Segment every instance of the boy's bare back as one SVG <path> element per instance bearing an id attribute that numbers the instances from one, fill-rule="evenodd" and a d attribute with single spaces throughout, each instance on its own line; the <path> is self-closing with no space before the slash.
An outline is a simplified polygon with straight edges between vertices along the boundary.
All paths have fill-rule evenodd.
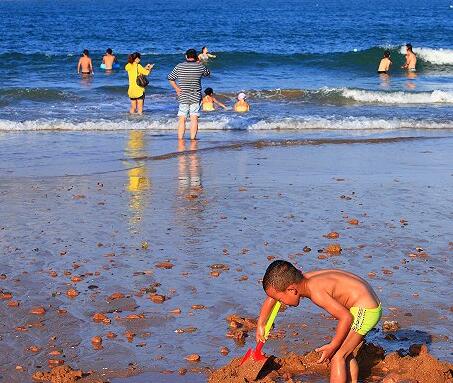
<path id="1" fill-rule="evenodd" d="M 374 308 L 378 306 L 380 302 L 370 285 L 363 279 L 351 273 L 340 270 L 331 269 L 327 270 L 313 271 L 304 273 L 304 278 L 306 281 L 306 285 L 310 292 L 310 299 L 316 304 L 320 303 L 326 295 L 328 296 L 349 310 L 352 307 Z"/>

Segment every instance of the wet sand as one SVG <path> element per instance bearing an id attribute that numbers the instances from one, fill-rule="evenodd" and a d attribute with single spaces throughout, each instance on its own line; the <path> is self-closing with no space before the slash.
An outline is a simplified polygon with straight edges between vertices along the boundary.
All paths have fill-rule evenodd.
<path id="1" fill-rule="evenodd" d="M 304 270 L 333 267 L 346 269 L 367 278 L 383 300 L 384 320 L 396 320 L 401 328 L 390 336 L 380 330 L 370 334 L 370 340 L 391 352 L 415 343 L 426 343 L 433 356 L 452 363 L 453 312 L 451 298 L 452 263 L 452 138 L 427 138 L 333 143 L 324 140 L 283 142 L 275 138 L 246 144 L 206 142 L 178 147 L 175 141 L 166 141 L 160 152 L 150 151 L 159 139 L 142 132 L 125 132 L 123 137 L 113 143 L 124 150 L 112 150 L 108 155 L 99 148 L 99 158 L 70 152 L 70 163 L 60 140 L 70 140 L 66 135 L 56 136 L 45 167 L 25 168 L 20 165 L 35 161 L 24 152 L 17 156 L 17 168 L 2 166 L 0 188 L 1 215 L 0 326 L 0 367 L 2 379 L 8 382 L 29 382 L 32 373 L 63 362 L 84 371 L 127 370 L 136 366 L 144 374 L 127 378 L 117 378 L 116 382 L 199 382 L 207 380 L 209 373 L 243 354 L 253 343 L 253 331 L 241 342 L 225 336 L 230 329 L 226 318 L 232 314 L 255 318 L 264 297 L 259 281 L 270 259 L 287 258 Z M 327 342 L 336 323 L 309 302 L 303 302 L 300 307 L 280 313 L 275 324 L 282 337 L 269 341 L 264 350 L 280 358 L 292 352 L 303 354 Z M 333 256 L 321 250 L 338 243 L 342 251 Z M 49 138 L 45 135 L 35 135 L 37 146 Z M 198 353 L 200 360 L 192 363 L 184 357 Z M 340 237 L 331 240 L 324 235 L 336 231 Z M 221 355 L 220 347 L 228 347 L 229 354 Z M 187 375 L 179 376 L 178 369 L 187 369 Z"/>

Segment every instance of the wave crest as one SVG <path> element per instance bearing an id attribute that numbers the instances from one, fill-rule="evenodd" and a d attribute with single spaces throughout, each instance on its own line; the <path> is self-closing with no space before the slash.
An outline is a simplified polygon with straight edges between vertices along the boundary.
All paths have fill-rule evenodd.
<path id="1" fill-rule="evenodd" d="M 423 60 L 432 64 L 439 65 L 453 65 L 453 49 L 447 49 L 441 48 L 437 49 L 422 47 L 418 48 L 413 48 L 413 50 L 419 58 Z M 400 50 L 401 54 L 405 54 L 407 49 L 403 45 Z"/>

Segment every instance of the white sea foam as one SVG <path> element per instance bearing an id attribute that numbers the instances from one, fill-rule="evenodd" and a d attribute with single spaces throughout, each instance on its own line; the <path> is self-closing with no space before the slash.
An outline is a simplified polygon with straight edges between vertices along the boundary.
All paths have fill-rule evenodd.
<path id="1" fill-rule="evenodd" d="M 298 117 L 277 119 L 246 123 L 246 119 L 239 125 L 236 119 L 231 120 L 225 119 L 210 121 L 200 121 L 200 130 L 386 130 L 409 129 L 453 129 L 453 121 L 439 121 L 400 119 L 385 119 L 361 117 L 329 118 L 313 116 L 314 117 Z M 136 130 L 146 130 L 150 132 L 158 132 L 168 131 L 173 133 L 176 129 L 176 122 L 172 119 L 163 121 L 155 121 L 137 120 L 113 121 L 103 120 L 82 122 L 78 123 L 58 120 L 49 121 L 43 120 L 19 122 L 4 120 L 0 120 L 0 132 L 50 131 L 111 131 Z"/>
<path id="2" fill-rule="evenodd" d="M 345 97 L 359 102 L 368 103 L 400 104 L 430 104 L 434 103 L 447 104 L 453 103 L 453 92 L 439 90 L 435 90 L 431 92 L 395 92 L 373 91 L 343 88 L 340 93 Z"/>
<path id="3" fill-rule="evenodd" d="M 305 118 L 291 119 L 283 119 L 279 121 L 260 121 L 249 127 L 250 130 L 341 130 L 386 130 L 409 129 L 453 129 L 453 121 L 438 122 L 434 121 L 426 121 L 391 119 L 384 119 L 360 117 L 339 118 L 339 119 L 332 118 L 310 117 Z"/>
<path id="4" fill-rule="evenodd" d="M 0 120 L 0 131 L 20 132 L 21 131 L 112 131 L 135 130 L 162 131 L 169 131 L 176 130 L 176 119 L 151 120 L 135 118 L 129 120 L 113 121 L 100 119 L 100 120 L 80 122 L 74 122 L 63 120 L 47 120 L 45 119 L 19 122 L 18 121 Z M 213 121 L 203 121 L 200 125 L 200 129 L 211 130 L 222 130 L 226 129 L 231 130 L 240 129 L 240 127 L 230 123 L 229 119 L 221 119 Z"/>
<path id="5" fill-rule="evenodd" d="M 453 49 L 447 49 L 441 48 L 437 49 L 421 47 L 419 48 L 413 48 L 413 50 L 419 58 L 420 58 L 424 61 L 429 62 L 433 64 L 440 65 L 453 65 Z M 402 45 L 401 50 L 401 54 L 406 54 L 406 47 Z"/>

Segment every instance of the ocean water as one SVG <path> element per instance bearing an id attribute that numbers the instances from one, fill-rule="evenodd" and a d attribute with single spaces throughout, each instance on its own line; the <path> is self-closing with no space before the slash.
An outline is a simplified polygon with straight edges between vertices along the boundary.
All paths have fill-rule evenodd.
<path id="1" fill-rule="evenodd" d="M 232 0 L 221 2 L 169 0 L 154 0 L 149 2 L 68 0 L 5 0 L 0 3 L 0 31 L 0 56 L 3 66 L 0 82 L 0 131 L 55 130 L 113 130 L 134 129 L 167 130 L 175 128 L 176 100 L 166 77 L 174 65 L 182 60 L 186 48 L 206 46 L 218 56 L 208 64 L 213 74 L 202 85 L 213 87 L 219 99 L 231 107 L 239 90 L 246 92 L 252 107 L 250 114 L 238 116 L 230 110 L 203 115 L 200 126 L 201 130 L 293 130 L 295 135 L 312 128 L 322 135 L 331 130 L 378 130 L 437 129 L 445 133 L 453 128 L 453 2 L 444 0 L 403 2 L 391 0 L 381 7 L 367 1 L 265 0 L 247 2 Z M 128 114 L 127 73 L 122 69 L 107 75 L 98 68 L 107 47 L 113 48 L 123 68 L 129 52 L 141 51 L 143 63 L 155 63 L 145 105 L 146 116 L 132 119 Z M 95 68 L 95 75 L 86 81 L 76 74 L 76 66 L 81 50 L 89 49 Z M 411 41 L 418 57 L 418 73 L 409 77 L 400 68 L 404 60 L 403 45 Z M 394 64 L 390 77 L 380 77 L 375 71 L 384 50 L 390 48 Z"/>

